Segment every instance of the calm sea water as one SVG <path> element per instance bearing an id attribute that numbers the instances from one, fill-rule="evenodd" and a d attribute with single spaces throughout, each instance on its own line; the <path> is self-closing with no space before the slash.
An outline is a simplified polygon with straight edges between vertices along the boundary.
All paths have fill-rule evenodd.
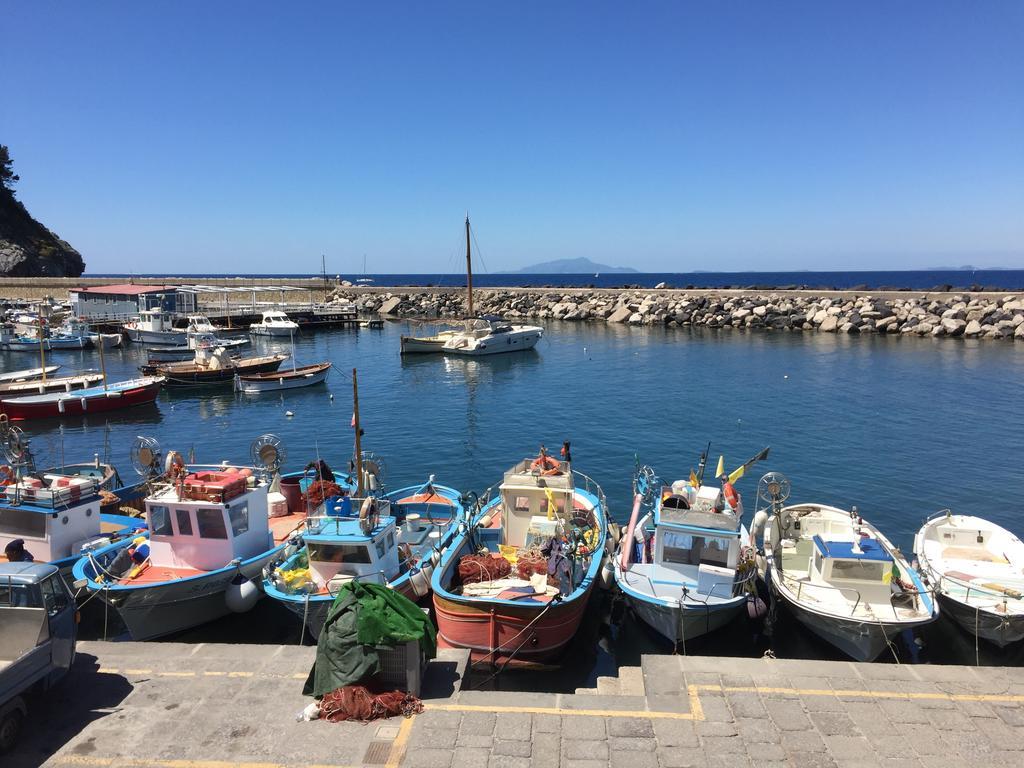
<path id="1" fill-rule="evenodd" d="M 399 356 L 399 335 L 410 327 L 388 322 L 383 330 L 326 331 L 298 336 L 294 351 L 299 362 L 330 360 L 337 366 L 327 384 L 283 395 L 241 396 L 225 390 L 164 391 L 155 407 L 126 411 L 109 419 L 99 417 L 27 424 L 39 466 L 108 455 L 128 481 L 133 474 L 127 457 L 136 435 L 155 436 L 166 450 L 194 451 L 199 462 L 246 461 L 251 441 L 265 431 L 279 435 L 286 444 L 288 469 L 299 469 L 317 455 L 340 468 L 353 452 L 351 368 L 358 368 L 364 446 L 385 458 L 390 488 L 424 482 L 430 474 L 459 489 L 480 491 L 500 481 L 503 471 L 544 444 L 553 450 L 571 439 L 575 467 L 595 478 L 605 490 L 615 519 L 628 517 L 634 461 L 651 464 L 666 481 L 686 476 L 711 440 L 711 473 L 721 453 L 730 469 L 770 445 L 770 458 L 737 484 L 751 509 L 758 477 L 769 469 L 783 472 L 792 480 L 792 501 L 813 500 L 845 507 L 854 505 L 907 551 L 923 518 L 943 508 L 984 515 L 1024 536 L 1024 409 L 1021 405 L 1024 345 L 993 341 L 645 328 L 599 324 L 551 324 L 536 351 L 478 359 Z M 286 617 L 264 620 L 273 607 L 262 604 L 246 640 L 284 641 L 289 631 Z M 654 643 L 642 630 L 627 624 L 602 642 L 626 657 Z M 142 360 L 142 349 L 137 345 L 107 353 L 107 368 L 112 377 L 131 377 Z M 718 639 L 705 651 L 747 653 L 767 646 L 741 627 L 729 643 Z M 49 357 L 67 370 L 99 366 L 95 351 L 55 352 Z M 795 655 L 828 655 L 828 650 L 793 633 L 786 647 Z M 939 638 L 937 660 L 959 659 L 963 637 Z M 4 370 L 31 366 L 36 360 L 25 353 L 3 353 L 0 364 Z M 255 340 L 254 351 L 288 351 L 288 341 Z M 973 641 L 965 646 L 973 663 Z"/>
<path id="2" fill-rule="evenodd" d="M 929 290 L 959 289 L 1024 290 L 1024 270 L 958 270 L 856 271 L 722 272 L 658 273 L 537 274 L 525 273 L 474 273 L 474 283 L 477 287 L 546 286 L 569 287 L 616 287 L 625 285 L 652 288 L 662 282 L 676 288 L 765 288 L 850 289 Z M 390 286 L 464 286 L 466 278 L 464 273 L 446 274 L 383 274 L 340 275 L 350 280 L 362 277 L 373 279 L 371 285 Z M 261 274 L 241 275 L 242 279 L 255 280 L 269 278 L 318 278 L 320 274 L 295 273 L 291 274 Z M 235 275 L 154 275 L 144 277 L 178 277 L 193 278 L 198 281 L 211 277 L 235 277 Z M 97 274 L 85 276 L 128 278 L 129 274 Z"/>

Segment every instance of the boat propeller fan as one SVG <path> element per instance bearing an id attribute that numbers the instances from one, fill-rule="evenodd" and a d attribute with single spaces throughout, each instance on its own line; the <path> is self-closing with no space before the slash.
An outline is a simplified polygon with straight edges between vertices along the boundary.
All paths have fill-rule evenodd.
<path id="1" fill-rule="evenodd" d="M 254 465 L 270 474 L 276 473 L 284 463 L 286 454 L 282 440 L 278 436 L 269 433 L 259 436 L 251 445 L 250 454 Z"/>
<path id="2" fill-rule="evenodd" d="M 759 479 L 757 491 L 758 498 L 776 508 L 789 498 L 791 491 L 791 485 L 789 479 L 780 472 L 769 472 Z"/>
<path id="3" fill-rule="evenodd" d="M 363 451 L 360 455 L 365 481 L 371 486 L 369 490 L 381 490 L 384 486 L 386 474 L 386 466 L 383 459 L 370 451 Z M 350 462 L 351 473 L 355 474 L 355 461 Z"/>
<path id="4" fill-rule="evenodd" d="M 660 483 L 658 478 L 653 468 L 647 465 L 643 465 L 637 469 L 633 484 L 634 493 L 640 495 L 644 504 L 649 504 L 654 497 Z"/>
<path id="5" fill-rule="evenodd" d="M 0 416 L 0 444 L 7 461 L 13 465 L 19 465 L 23 463 L 29 452 L 29 442 L 20 428 L 10 423 L 5 414 Z"/>
<path id="6" fill-rule="evenodd" d="M 162 465 L 161 460 L 161 449 L 158 441 L 152 437 L 138 436 L 130 448 L 130 460 L 137 474 L 144 478 L 157 475 L 161 472 Z"/>

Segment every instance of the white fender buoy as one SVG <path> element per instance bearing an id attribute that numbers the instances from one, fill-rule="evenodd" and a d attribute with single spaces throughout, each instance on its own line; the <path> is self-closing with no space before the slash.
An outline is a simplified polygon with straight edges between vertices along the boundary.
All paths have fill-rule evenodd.
<path id="1" fill-rule="evenodd" d="M 246 613 L 254 607 L 260 596 L 260 591 L 254 582 L 239 575 L 233 582 L 228 585 L 225 591 L 225 602 L 228 609 L 235 613 Z"/>
<path id="2" fill-rule="evenodd" d="M 429 592 L 430 586 L 430 581 L 428 577 L 424 572 L 422 568 L 414 569 L 410 574 L 410 583 L 414 592 L 417 597 L 423 597 Z"/>
<path id="3" fill-rule="evenodd" d="M 288 417 L 293 417 L 294 415 L 295 414 L 291 411 L 289 410 L 285 412 L 285 416 Z"/>
<path id="4" fill-rule="evenodd" d="M 599 586 L 605 590 L 611 590 L 614 585 L 614 563 L 612 557 L 604 557 L 599 573 Z"/>

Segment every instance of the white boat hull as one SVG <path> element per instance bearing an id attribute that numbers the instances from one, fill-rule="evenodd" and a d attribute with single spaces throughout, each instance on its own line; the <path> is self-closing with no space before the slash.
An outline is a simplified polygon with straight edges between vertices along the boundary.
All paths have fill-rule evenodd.
<path id="1" fill-rule="evenodd" d="M 187 343 L 187 331 L 155 331 L 134 329 L 125 327 L 125 332 L 131 342 L 163 345 L 182 346 Z"/>
<path id="2" fill-rule="evenodd" d="M 298 328 L 292 328 L 257 326 L 255 325 L 250 328 L 250 334 L 261 336 L 278 337 L 289 337 L 298 332 Z"/>
<path id="3" fill-rule="evenodd" d="M 278 554 L 277 548 L 248 562 L 239 568 L 227 568 L 191 578 L 142 586 L 132 589 L 99 592 L 100 598 L 108 601 L 117 611 L 133 639 L 138 641 L 154 639 L 214 621 L 231 613 L 226 600 L 226 591 L 240 570 L 246 578 L 258 581 L 264 566 Z"/>
<path id="4" fill-rule="evenodd" d="M 443 351 L 447 339 L 441 338 L 424 338 L 408 337 L 402 336 L 400 342 L 401 346 L 400 348 L 401 354 L 416 354 L 439 353 Z"/>
<path id="5" fill-rule="evenodd" d="M 289 378 L 287 370 L 280 377 L 272 379 L 262 379 L 258 381 L 240 380 L 237 388 L 242 392 L 248 394 L 255 394 L 280 391 L 317 385 L 325 381 L 331 369 L 327 368 L 322 371 L 309 374 L 300 378 Z"/>
<path id="6" fill-rule="evenodd" d="M 479 340 L 470 340 L 460 336 L 452 339 L 445 344 L 442 351 L 446 354 L 451 354 L 465 356 L 483 356 L 528 350 L 533 349 L 543 336 L 543 330 L 539 328 L 526 330 L 514 331 L 489 337 Z"/>
<path id="7" fill-rule="evenodd" d="M 969 633 L 1002 648 L 1014 643 L 1024 640 L 1024 615 L 1002 615 L 994 611 L 969 605 L 944 593 L 937 593 L 942 611 Z"/>
<path id="8" fill-rule="evenodd" d="M 634 595 L 626 594 L 627 600 L 638 617 L 660 635 L 673 644 L 689 641 L 718 630 L 732 622 L 746 607 L 746 598 L 744 597 L 735 602 L 712 607 L 690 607 L 684 610 L 677 606 L 668 606 L 644 600 Z"/>

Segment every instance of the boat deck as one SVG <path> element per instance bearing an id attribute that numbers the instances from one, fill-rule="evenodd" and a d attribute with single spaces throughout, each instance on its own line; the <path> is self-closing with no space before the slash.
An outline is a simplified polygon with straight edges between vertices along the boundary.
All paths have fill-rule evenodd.
<path id="1" fill-rule="evenodd" d="M 633 563 L 624 575 L 628 587 L 661 600 L 677 600 L 684 599 L 686 604 L 692 604 L 701 606 L 721 604 L 732 601 L 733 596 L 724 594 L 706 595 L 697 592 L 697 566 L 692 566 L 692 576 L 657 563 Z M 682 598 L 684 587 L 687 592 L 686 598 Z"/>

